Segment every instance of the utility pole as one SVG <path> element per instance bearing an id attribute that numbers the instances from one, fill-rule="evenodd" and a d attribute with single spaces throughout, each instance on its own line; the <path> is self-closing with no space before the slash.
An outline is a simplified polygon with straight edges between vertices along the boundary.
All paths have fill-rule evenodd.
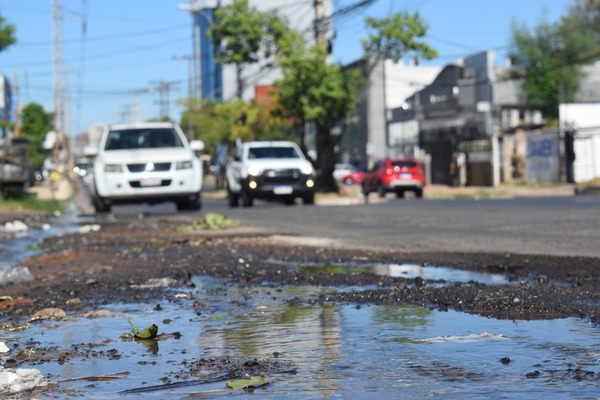
<path id="1" fill-rule="evenodd" d="M 162 120 L 169 117 L 169 98 L 171 87 L 178 83 L 176 82 L 158 81 L 156 89 L 159 95 L 159 99 L 160 119 Z"/>
<path id="2" fill-rule="evenodd" d="M 13 73 L 14 90 L 15 96 L 14 120 L 14 124 L 13 131 L 14 137 L 20 137 L 20 129 L 21 125 L 20 116 L 20 99 L 19 95 L 18 74 L 16 68 Z"/>
<path id="3" fill-rule="evenodd" d="M 65 94 L 64 67 L 63 63 L 62 44 L 63 38 L 62 34 L 63 8 L 61 0 L 52 0 L 52 48 L 53 82 L 54 127 L 55 135 L 55 140 L 53 152 L 54 164 L 54 169 L 60 169 L 65 167 L 64 163 L 68 160 L 67 148 L 65 137 L 65 114 L 64 110 Z"/>
<path id="4" fill-rule="evenodd" d="M 182 56 L 178 57 L 173 57 L 174 60 L 187 60 L 188 62 L 188 97 L 193 99 L 194 95 L 194 63 L 195 57 L 193 56 Z"/>
<path id="5" fill-rule="evenodd" d="M 324 0 L 313 0 L 313 6 L 315 11 L 314 32 L 315 38 L 315 42 L 320 45 L 326 45 L 326 37 L 325 33 L 327 29 L 326 28 L 328 24 L 325 17 L 325 13 Z"/>

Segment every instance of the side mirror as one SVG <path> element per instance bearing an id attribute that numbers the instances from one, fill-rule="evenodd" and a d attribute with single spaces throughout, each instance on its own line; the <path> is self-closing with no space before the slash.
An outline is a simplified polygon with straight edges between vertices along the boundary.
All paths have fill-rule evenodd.
<path id="1" fill-rule="evenodd" d="M 190 148 L 195 152 L 204 150 L 205 146 L 204 147 L 204 142 L 200 140 L 192 140 L 190 143 Z"/>
<path id="2" fill-rule="evenodd" d="M 84 149 L 84 155 L 88 157 L 95 157 L 98 153 L 98 148 L 93 146 L 86 146 Z"/>

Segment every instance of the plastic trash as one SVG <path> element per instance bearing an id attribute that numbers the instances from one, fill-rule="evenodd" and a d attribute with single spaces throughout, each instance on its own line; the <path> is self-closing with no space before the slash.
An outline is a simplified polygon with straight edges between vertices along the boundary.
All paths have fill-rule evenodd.
<path id="1" fill-rule="evenodd" d="M 25 282 L 33 281 L 33 277 L 27 267 L 7 267 L 3 265 L 0 265 L 0 284 L 12 283 Z"/>
<path id="2" fill-rule="evenodd" d="M 43 387 L 49 385 L 40 371 L 36 369 L 5 369 L 0 367 L 0 394 L 5 393 L 14 394 L 35 389 L 37 387 Z"/>
<path id="3" fill-rule="evenodd" d="M 19 220 L 15 220 L 15 221 L 5 223 L 4 226 L 3 230 L 6 232 L 16 233 L 17 232 L 24 232 L 28 231 L 29 227 L 26 224 Z"/>
<path id="4" fill-rule="evenodd" d="M 8 346 L 7 346 L 5 342 L 0 342 L 0 354 L 5 354 L 10 352 L 10 350 Z"/>

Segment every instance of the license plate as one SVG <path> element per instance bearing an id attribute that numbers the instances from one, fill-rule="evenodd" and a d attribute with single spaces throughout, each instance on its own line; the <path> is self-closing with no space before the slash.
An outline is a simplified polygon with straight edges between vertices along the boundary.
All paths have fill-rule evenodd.
<path id="1" fill-rule="evenodd" d="M 140 186 L 143 187 L 148 187 L 159 186 L 162 184 L 162 180 L 159 178 L 145 178 L 140 180 Z"/>
<path id="2" fill-rule="evenodd" d="M 293 190 L 291 186 L 278 186 L 273 189 L 274 194 L 279 195 L 283 195 L 292 194 Z"/>
<path id="3" fill-rule="evenodd" d="M 410 179 L 412 178 L 412 174 L 408 173 L 402 173 L 400 176 L 401 179 Z"/>

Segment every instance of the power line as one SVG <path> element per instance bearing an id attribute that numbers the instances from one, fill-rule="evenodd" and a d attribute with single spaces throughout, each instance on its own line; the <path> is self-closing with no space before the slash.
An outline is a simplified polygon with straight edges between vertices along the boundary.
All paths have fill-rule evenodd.
<path id="1" fill-rule="evenodd" d="M 121 39 L 124 37 L 131 38 L 140 36 L 147 37 L 148 35 L 161 34 L 161 35 L 167 32 L 181 31 L 190 29 L 187 27 L 182 27 L 179 23 L 177 26 L 161 29 L 144 30 L 144 31 L 127 32 L 119 34 L 100 36 L 86 39 L 87 42 L 98 42 L 108 40 Z M 42 41 L 44 42 L 24 42 L 26 43 L 19 42 L 19 46 L 26 47 L 40 47 L 47 46 L 51 44 L 51 42 Z M 80 38 L 66 40 L 64 40 L 63 43 L 67 44 L 80 42 Z"/>

